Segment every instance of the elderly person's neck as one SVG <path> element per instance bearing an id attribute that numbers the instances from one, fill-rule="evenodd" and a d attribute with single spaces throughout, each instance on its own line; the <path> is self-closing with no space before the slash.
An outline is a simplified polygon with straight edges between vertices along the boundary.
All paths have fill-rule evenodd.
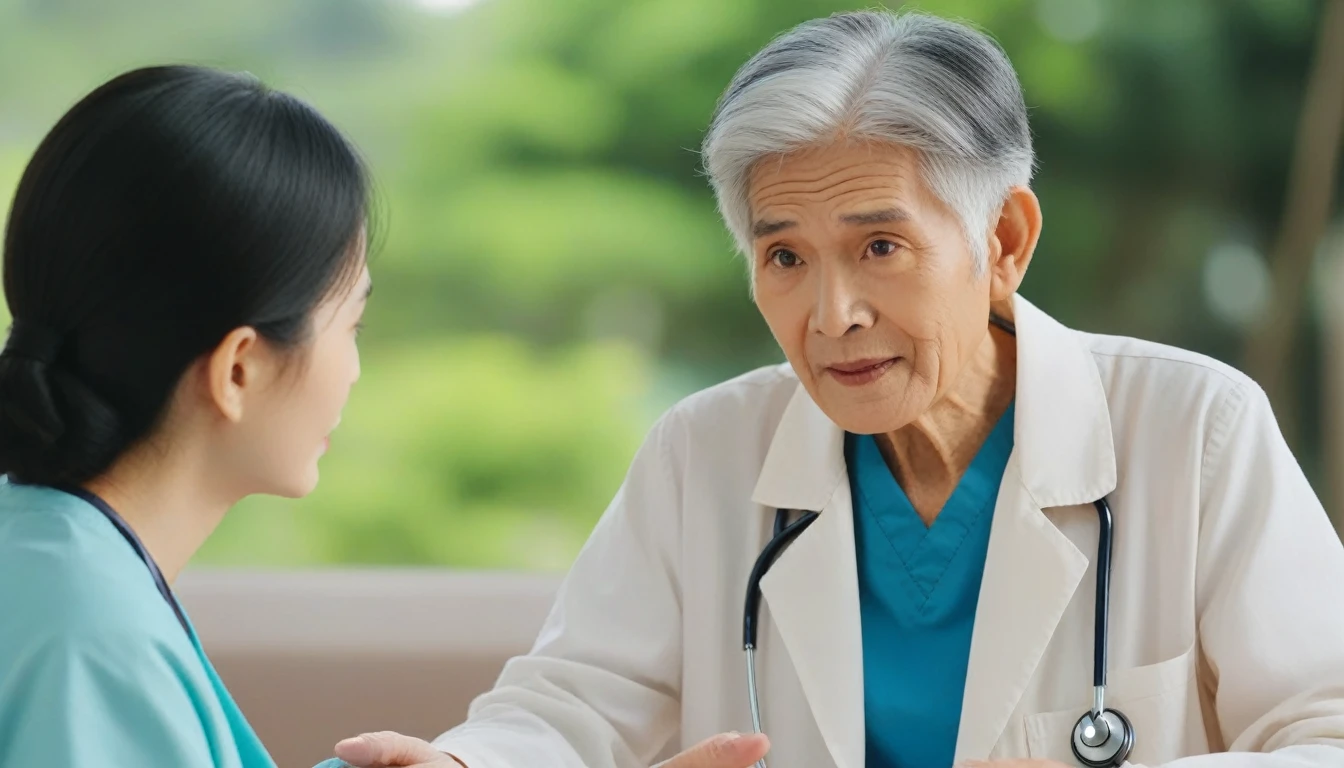
<path id="1" fill-rule="evenodd" d="M 999 329 L 991 327 L 949 391 L 913 422 L 894 432 L 876 435 L 877 442 L 890 469 L 925 524 L 931 525 L 950 497 L 985 441 L 1014 398 L 1016 374 L 1016 347 L 1014 337 Z"/>

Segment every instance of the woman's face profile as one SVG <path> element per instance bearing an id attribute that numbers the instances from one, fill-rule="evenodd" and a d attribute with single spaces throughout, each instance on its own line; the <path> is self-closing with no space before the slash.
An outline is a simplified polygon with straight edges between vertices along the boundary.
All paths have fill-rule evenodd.
<path id="1" fill-rule="evenodd" d="M 277 477 L 277 494 L 289 496 L 306 495 L 316 487 L 318 480 L 318 460 L 329 448 L 332 433 L 337 426 L 351 390 L 360 375 L 360 360 L 357 339 L 364 311 L 372 285 L 366 265 L 352 289 L 336 295 L 318 307 L 314 314 L 314 333 L 300 377 L 293 388 L 276 388 L 285 403 L 274 424 L 274 439 L 278 445 L 285 445 L 286 456 L 291 458 L 292 464 L 285 468 L 285 478 Z"/>
<path id="2" fill-rule="evenodd" d="M 274 364 L 266 367 L 273 372 L 248 393 L 241 417 L 230 426 L 220 446 L 226 460 L 236 465 L 233 474 L 243 486 L 232 495 L 269 494 L 294 498 L 306 495 L 316 488 L 319 477 L 318 461 L 327 450 L 351 390 L 361 373 L 357 336 L 372 284 L 366 265 L 350 287 L 334 293 L 312 312 L 310 339 L 299 349 L 274 353 Z"/>

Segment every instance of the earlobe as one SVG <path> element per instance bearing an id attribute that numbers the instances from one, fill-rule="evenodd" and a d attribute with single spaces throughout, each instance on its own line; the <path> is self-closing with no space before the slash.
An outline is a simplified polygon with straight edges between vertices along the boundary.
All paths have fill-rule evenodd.
<path id="1" fill-rule="evenodd" d="M 249 327 L 234 329 L 211 353 L 206 362 L 206 380 L 209 399 L 224 419 L 236 423 L 242 419 L 246 392 L 256 386 L 257 370 L 257 335 L 255 330 Z"/>

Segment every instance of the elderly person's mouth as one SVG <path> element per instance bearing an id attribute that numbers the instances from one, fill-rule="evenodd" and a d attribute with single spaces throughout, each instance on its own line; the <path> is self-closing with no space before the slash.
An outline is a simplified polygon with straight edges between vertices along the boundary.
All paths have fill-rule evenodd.
<path id="1" fill-rule="evenodd" d="M 902 358 L 896 357 L 890 358 L 872 358 L 841 363 L 830 364 L 824 371 L 838 382 L 847 386 L 860 386 L 873 382 L 880 378 Z"/>

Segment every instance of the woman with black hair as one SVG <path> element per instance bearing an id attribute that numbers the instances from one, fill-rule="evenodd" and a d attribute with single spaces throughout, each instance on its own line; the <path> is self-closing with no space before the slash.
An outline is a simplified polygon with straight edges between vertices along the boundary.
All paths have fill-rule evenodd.
<path id="1" fill-rule="evenodd" d="M 318 482 L 318 463 L 360 370 L 356 334 L 370 287 L 365 250 L 370 181 L 352 145 L 310 106 L 245 76 L 192 67 L 158 67 L 129 72 L 102 86 L 72 108 L 41 143 L 20 182 L 4 234 L 4 293 L 14 321 L 0 360 L 0 585 L 0 766 L 273 766 L 271 760 L 215 673 L 169 586 L 232 505 L 251 493 L 302 497 Z"/>

